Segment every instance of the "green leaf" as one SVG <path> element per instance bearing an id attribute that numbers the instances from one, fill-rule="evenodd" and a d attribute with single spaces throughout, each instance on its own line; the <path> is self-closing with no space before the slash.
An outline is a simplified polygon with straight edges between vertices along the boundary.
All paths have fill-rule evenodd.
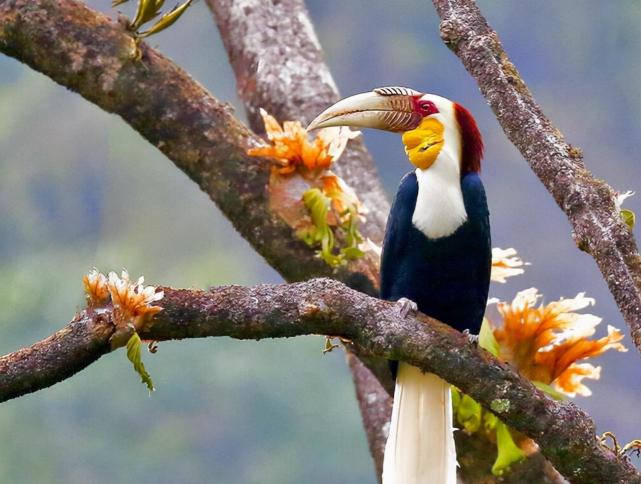
<path id="1" fill-rule="evenodd" d="M 341 255 L 345 257 L 346 259 L 350 260 L 354 260 L 359 258 L 363 256 L 365 252 L 361 251 L 358 247 L 346 247 L 341 249 Z"/>
<path id="2" fill-rule="evenodd" d="M 550 385 L 539 381 L 531 381 L 536 387 L 544 392 L 550 396 L 554 399 L 560 401 L 566 400 L 567 396 L 560 392 Z"/>
<path id="3" fill-rule="evenodd" d="M 621 209 L 620 212 L 621 217 L 630 230 L 632 231 L 634 227 L 635 221 L 635 214 L 632 210 L 626 209 Z"/>
<path id="4" fill-rule="evenodd" d="M 499 421 L 498 417 L 492 413 L 484 410 L 483 415 L 483 427 L 485 432 L 489 434 L 491 432 L 495 431 L 497 424 Z"/>
<path id="5" fill-rule="evenodd" d="M 191 4 L 193 0 L 188 0 L 181 5 L 177 5 L 170 11 L 166 13 L 148 30 L 138 34 L 139 37 L 146 37 L 154 34 L 164 30 L 174 24 L 187 9 Z"/>
<path id="6" fill-rule="evenodd" d="M 482 409 L 481 405 L 468 395 L 463 394 L 460 399 L 456 412 L 457 416 L 457 420 L 464 428 L 469 433 L 475 433 L 480 429 L 482 418 Z"/>
<path id="7" fill-rule="evenodd" d="M 126 345 L 127 351 L 127 358 L 132 362 L 134 370 L 141 376 L 142 383 L 146 384 L 147 388 L 152 393 L 155 389 L 152 380 L 149 374 L 146 370 L 142 362 L 141 353 L 142 342 L 138 334 L 135 332 L 129 339 Z"/>
<path id="8" fill-rule="evenodd" d="M 462 393 L 457 388 L 452 386 L 451 389 L 451 394 L 452 406 L 455 414 L 460 404 L 462 396 Z"/>
<path id="9" fill-rule="evenodd" d="M 113 0 L 112 3 L 112 8 L 115 7 L 116 7 L 127 2 L 128 0 Z"/>
<path id="10" fill-rule="evenodd" d="M 151 20 L 158 15 L 160 7 L 161 7 L 164 0 L 159 2 L 155 0 L 138 0 L 138 4 L 136 14 L 131 24 L 131 29 L 136 30 L 145 23 Z"/>
<path id="11" fill-rule="evenodd" d="M 325 343 L 324 348 L 322 351 L 323 355 L 324 354 L 334 351 L 332 350 L 341 346 L 332 342 L 333 338 L 329 336 L 325 336 Z"/>
<path id="12" fill-rule="evenodd" d="M 342 216 L 347 216 L 343 226 L 346 233 L 346 244 L 347 246 L 341 249 L 341 253 L 347 260 L 354 260 L 363 256 L 364 252 L 359 249 L 359 244 L 364 240 L 358 229 L 358 221 L 359 219 L 357 211 L 355 207 L 350 207 Z"/>
<path id="13" fill-rule="evenodd" d="M 304 240 L 308 245 L 313 247 L 320 245 L 319 256 L 329 265 L 333 267 L 340 265 L 344 259 L 339 255 L 334 254 L 334 248 L 335 242 L 334 235 L 327 221 L 327 217 L 331 204 L 331 199 L 324 194 L 319 188 L 310 188 L 302 195 L 303 202 L 309 213 L 312 220 L 313 227 L 298 231 L 298 236 Z"/>
<path id="14" fill-rule="evenodd" d="M 507 426 L 499 420 L 496 421 L 496 430 L 498 454 L 496 459 L 492 467 L 492 473 L 496 476 L 501 476 L 509 469 L 511 465 L 520 461 L 526 457 L 525 452 L 520 449 L 516 444 Z"/>
<path id="15" fill-rule="evenodd" d="M 488 319 L 484 317 L 481 327 L 479 335 L 479 346 L 483 348 L 489 352 L 497 358 L 499 354 L 499 344 L 495 338 Z"/>

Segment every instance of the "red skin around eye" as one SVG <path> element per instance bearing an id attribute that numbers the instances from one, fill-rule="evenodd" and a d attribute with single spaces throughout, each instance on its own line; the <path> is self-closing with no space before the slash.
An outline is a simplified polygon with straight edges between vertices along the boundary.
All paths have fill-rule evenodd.
<path id="1" fill-rule="evenodd" d="M 412 96 L 413 109 L 419 114 L 423 117 L 440 112 L 438 109 L 433 102 L 429 101 L 421 100 L 422 95 Z"/>

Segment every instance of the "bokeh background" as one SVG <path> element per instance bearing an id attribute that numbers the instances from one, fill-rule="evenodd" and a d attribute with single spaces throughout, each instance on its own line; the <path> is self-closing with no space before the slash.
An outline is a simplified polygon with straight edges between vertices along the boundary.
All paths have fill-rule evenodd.
<path id="1" fill-rule="evenodd" d="M 150 398 L 122 352 L 111 354 L 64 383 L 0 406 L 0 482 L 5 483 L 328 483 L 375 483 L 375 478 L 349 375 L 340 352 L 321 356 L 322 338 L 310 337 L 279 341 L 243 342 L 221 339 L 162 343 L 158 354 L 144 357 L 158 389 Z M 28 345 L 62 327 L 83 303 L 81 276 L 94 266 L 104 271 L 125 267 L 153 282 L 182 287 L 277 282 L 280 278 L 238 235 L 204 194 L 165 158 L 116 116 L 109 115 L 12 59 L 0 57 L 0 355 Z M 483 174 L 492 216 L 494 246 L 514 246 L 531 265 L 525 275 L 492 287 L 492 296 L 511 298 L 517 290 L 535 286 L 550 300 L 584 291 L 598 301 L 592 311 L 605 319 L 597 334 L 605 334 L 605 322 L 626 328 L 592 259 L 574 248 L 568 222 L 501 130 L 471 78 L 439 39 L 437 18 L 429 1 L 311 0 L 307 3 L 337 83 L 345 95 L 385 85 L 404 85 L 450 97 L 470 107 L 484 132 L 487 150 Z M 478 1 L 546 113 L 557 123 L 571 143 L 584 148 L 587 166 L 617 189 L 641 191 L 641 28 L 641 4 L 637 0 L 566 2 Z M 233 77 L 209 12 L 200 1 L 174 27 L 150 40 L 215 94 L 242 109 L 236 97 Z M 596 419 L 599 431 L 613 430 L 622 442 L 641 437 L 639 355 L 633 348 L 627 354 L 613 353 L 601 358 L 602 380 L 590 384 L 594 396 L 575 400 Z M 397 136 L 369 131 L 364 135 L 391 195 L 407 165 Z M 89 5 L 113 15 L 107 0 L 91 0 Z M 630 199 L 625 205 L 641 214 L 641 195 Z"/>

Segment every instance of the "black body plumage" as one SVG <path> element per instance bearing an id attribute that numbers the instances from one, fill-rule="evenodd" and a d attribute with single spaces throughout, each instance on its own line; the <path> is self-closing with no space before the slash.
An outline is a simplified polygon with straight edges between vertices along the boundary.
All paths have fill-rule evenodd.
<path id="1" fill-rule="evenodd" d="M 485 310 L 489 287 L 491 264 L 491 252 L 489 215 L 485 193 L 481 180 L 477 173 L 471 172 L 461 177 L 461 188 L 468 219 L 451 235 L 431 240 L 411 223 L 418 193 L 417 175 L 412 171 L 402 179 L 388 219 L 381 264 L 381 298 L 389 300 L 397 300 L 404 297 L 416 302 L 420 311 L 445 323 L 460 331 L 467 330 L 473 334 L 478 334 Z"/>

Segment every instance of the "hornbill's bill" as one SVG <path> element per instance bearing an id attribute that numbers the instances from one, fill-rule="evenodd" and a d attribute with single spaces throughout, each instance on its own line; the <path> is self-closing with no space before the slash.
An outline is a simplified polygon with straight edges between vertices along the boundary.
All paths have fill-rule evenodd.
<path id="1" fill-rule="evenodd" d="M 399 302 L 404 311 L 415 303 L 419 310 L 461 331 L 478 334 L 486 306 L 490 278 L 491 258 L 489 215 L 484 189 L 478 173 L 483 151 L 482 139 L 473 117 L 464 107 L 442 97 L 402 87 L 386 87 L 344 99 L 324 111 L 310 124 L 309 129 L 333 126 L 369 127 L 400 133 L 408 159 L 416 168 L 402 179 L 388 219 L 381 262 L 381 298 Z M 443 379 L 401 362 L 397 367 L 394 406 L 384 461 L 383 484 L 435 484 L 456 482 L 456 456 L 453 435 L 450 387 Z"/>

